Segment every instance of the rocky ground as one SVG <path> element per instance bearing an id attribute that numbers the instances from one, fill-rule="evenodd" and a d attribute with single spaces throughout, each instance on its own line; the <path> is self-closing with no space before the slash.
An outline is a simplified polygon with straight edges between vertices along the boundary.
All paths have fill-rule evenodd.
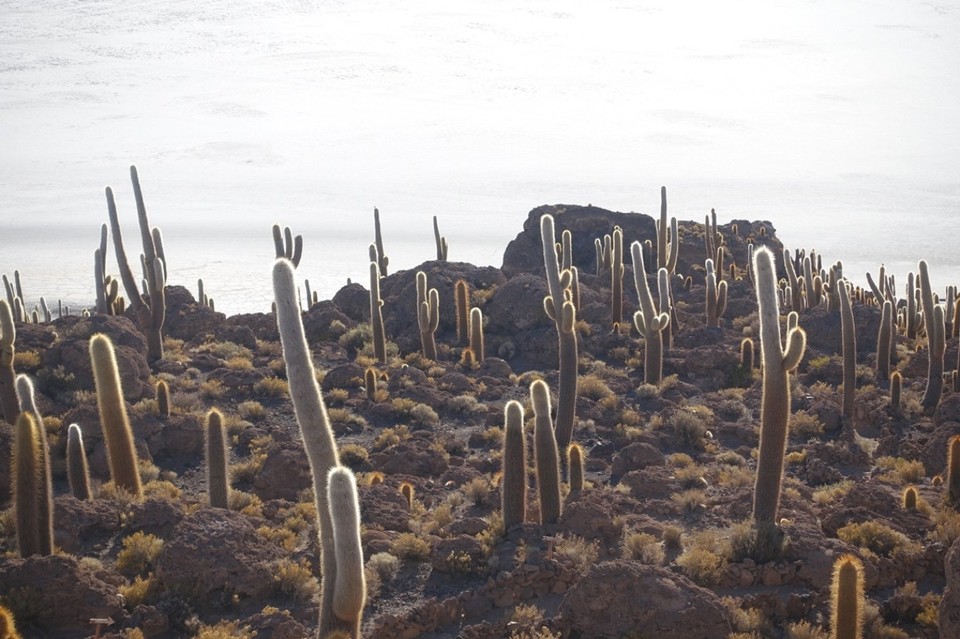
<path id="1" fill-rule="evenodd" d="M 900 410 L 889 406 L 888 385 L 874 374 L 880 309 L 857 302 L 857 412 L 852 420 L 841 415 L 840 316 L 821 305 L 800 313 L 809 347 L 792 377 L 792 416 L 781 514 L 788 541 L 782 557 L 764 564 L 739 556 L 735 543 L 751 514 L 761 393 L 760 370 L 741 367 L 739 348 L 744 335 L 759 336 L 755 294 L 745 270 L 748 242 L 783 249 L 769 221 L 722 224 L 729 300 L 719 328 L 706 327 L 703 224 L 681 221 L 679 275 L 673 282 L 677 321 L 660 385 L 643 385 L 643 344 L 636 332 L 611 326 L 610 275 L 595 276 L 594 240 L 620 225 L 626 241 L 656 239 L 652 217 L 560 205 L 532 210 L 521 233 L 506 249 L 501 269 L 434 260 L 382 280 L 389 362 L 379 366 L 371 355 L 368 291 L 354 283 L 306 311 L 303 318 L 344 463 L 357 472 L 369 590 L 362 635 L 370 639 L 732 637 L 827 637 L 832 564 L 843 552 L 858 555 L 866 568 L 865 638 L 960 636 L 960 515 L 946 504 L 938 476 L 945 472 L 947 440 L 960 432 L 960 396 L 949 384 L 935 412 L 919 407 L 927 372 L 925 341 L 896 337 L 896 367 L 905 377 Z M 0 602 L 13 611 L 24 637 L 93 637 L 91 619 L 109 618 L 101 637 L 312 638 L 317 621 L 318 545 L 309 471 L 287 390 L 275 319 L 267 313 L 226 317 L 196 303 L 187 289 L 169 285 L 164 360 L 150 368 L 140 327 L 127 317 L 75 316 L 17 327 L 17 371 L 34 376 L 49 441 L 55 487 L 55 556 L 18 559 L 9 484 L 12 428 L 0 430 Z M 578 420 L 573 437 L 586 451 L 587 488 L 566 496 L 560 523 L 540 526 L 534 478 L 530 476 L 527 523 L 505 531 L 499 516 L 499 478 L 504 404 L 516 398 L 530 411 L 529 382 L 543 378 L 556 393 L 558 357 L 557 331 L 542 309 L 546 291 L 538 219 L 546 211 L 573 234 L 573 261 L 580 269 Z M 135 502 L 111 487 L 86 344 L 101 331 L 114 339 L 146 488 L 146 498 Z M 227 415 L 233 493 L 230 512 L 206 506 L 203 417 L 214 406 Z M 469 283 L 472 303 L 483 310 L 487 358 L 473 367 L 463 363 L 457 340 L 453 288 L 459 278 Z M 93 476 L 102 483 L 97 499 L 83 503 L 70 496 L 65 474 L 66 428 L 80 424 Z M 422 358 L 415 313 L 415 271 L 421 269 L 441 295 L 437 362 Z M 159 379 L 172 388 L 173 414 L 161 419 L 155 395 Z M 626 318 L 637 304 L 628 256 L 624 281 Z M 368 399 L 362 380 L 369 365 L 380 373 L 376 394 Z M 918 509 L 903 509 L 900 496 L 909 484 L 919 491 Z M 947 339 L 947 369 L 956 368 L 957 338 Z M 415 488 L 412 504 L 398 490 L 406 481 Z"/>

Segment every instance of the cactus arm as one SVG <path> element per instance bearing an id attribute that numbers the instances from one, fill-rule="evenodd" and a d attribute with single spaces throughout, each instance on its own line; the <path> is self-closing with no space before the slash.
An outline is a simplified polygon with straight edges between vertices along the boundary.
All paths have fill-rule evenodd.
<path id="1" fill-rule="evenodd" d="M 332 605 L 332 612 L 336 617 L 339 626 L 350 626 L 350 637 L 359 638 L 360 623 L 366 595 L 366 589 L 360 533 L 360 517 L 356 481 L 352 471 L 342 466 L 332 468 L 329 473 L 327 482 L 329 513 L 332 524 L 337 568 Z"/>

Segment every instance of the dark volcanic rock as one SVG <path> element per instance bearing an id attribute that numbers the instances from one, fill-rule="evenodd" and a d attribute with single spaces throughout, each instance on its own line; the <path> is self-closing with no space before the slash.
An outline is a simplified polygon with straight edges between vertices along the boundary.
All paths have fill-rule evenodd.
<path id="1" fill-rule="evenodd" d="M 263 465 L 254 482 L 254 491 L 261 499 L 266 500 L 281 498 L 290 501 L 297 501 L 297 496 L 300 491 L 310 486 L 312 482 L 309 465 L 303 445 L 298 441 L 276 443 L 270 447 Z"/>
<path id="2" fill-rule="evenodd" d="M 946 557 L 945 564 L 946 585 L 939 608 L 939 621 L 938 625 L 941 639 L 960 639 L 960 539 L 953 543 Z"/>
<path id="3" fill-rule="evenodd" d="M 725 637 L 732 631 L 727 609 L 715 594 L 668 570 L 631 561 L 612 561 L 594 565 L 581 580 L 572 586 L 561 603 L 559 614 L 562 626 L 582 636 L 597 639 L 619 639 L 641 627 L 646 634 L 663 639 L 686 639 L 690 637 Z"/>

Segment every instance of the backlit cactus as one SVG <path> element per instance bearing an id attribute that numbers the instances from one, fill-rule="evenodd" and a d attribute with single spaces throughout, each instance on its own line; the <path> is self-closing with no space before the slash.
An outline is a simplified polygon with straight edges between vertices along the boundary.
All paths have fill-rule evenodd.
<path id="1" fill-rule="evenodd" d="M 470 334 L 470 329 L 469 316 L 470 312 L 469 297 L 469 286 L 466 281 L 459 279 L 455 284 L 455 301 L 456 323 L 458 341 L 461 345 L 465 346 L 469 344 Z"/>
<path id="2" fill-rule="evenodd" d="M 526 446 L 523 432 L 524 424 L 524 413 L 522 405 L 518 402 L 511 400 L 505 406 L 505 421 L 502 460 L 502 473 L 501 502 L 504 527 L 508 529 L 512 526 L 525 521 L 526 505 Z"/>
<path id="3" fill-rule="evenodd" d="M 38 426 L 30 412 L 22 412 L 18 418 L 15 426 L 13 448 L 13 491 L 15 506 L 16 535 L 19 555 L 24 558 L 33 555 L 45 556 L 52 553 L 52 521 L 43 517 L 42 511 L 51 505 L 43 500 L 43 479 L 41 461 L 41 441 Z"/>
<path id="4" fill-rule="evenodd" d="M 375 247 L 370 245 L 371 261 L 369 265 L 370 285 L 369 293 L 370 305 L 370 319 L 373 338 L 374 353 L 377 360 L 382 363 L 386 363 L 386 342 L 382 311 L 383 301 L 380 296 L 380 282 L 381 272 L 377 263 Z"/>
<path id="5" fill-rule="evenodd" d="M 351 470 L 343 466 L 330 469 L 327 483 L 329 515 L 332 522 L 333 540 L 337 570 L 334 585 L 334 595 L 332 601 L 332 610 L 340 630 L 346 631 L 352 639 L 359 639 L 361 618 L 366 596 L 366 587 L 360 533 L 360 514 L 355 476 Z"/>
<path id="6" fill-rule="evenodd" d="M 475 307 L 471 309 L 470 319 L 471 335 L 469 349 L 473 358 L 476 363 L 483 363 L 485 356 L 485 351 L 483 325 L 483 317 L 481 309 Z"/>
<path id="7" fill-rule="evenodd" d="M 855 426 L 853 422 L 854 418 L 856 379 L 856 329 L 847 281 L 841 281 L 837 283 L 840 298 L 842 339 L 843 375 L 842 414 L 851 433 Z"/>
<path id="8" fill-rule="evenodd" d="M 831 590 L 831 627 L 833 639 L 860 639 L 862 635 L 864 600 L 864 583 L 863 566 L 859 559 L 853 555 L 848 554 L 841 557 L 835 562 Z"/>
<path id="9" fill-rule="evenodd" d="M 432 360 L 437 360 L 437 348 L 435 338 L 435 333 L 439 324 L 439 295 L 437 289 L 427 289 L 427 275 L 422 271 L 417 271 L 416 278 L 417 312 L 418 326 L 421 338 L 422 350 L 425 357 Z"/>
<path id="10" fill-rule="evenodd" d="M 717 328 L 720 326 L 720 319 L 725 309 L 727 297 L 727 281 L 721 281 L 718 284 L 718 277 L 717 273 L 714 269 L 714 262 L 711 258 L 705 261 L 706 269 L 706 326 Z"/>
<path id="11" fill-rule="evenodd" d="M 583 450 L 579 445 L 574 443 L 569 446 L 567 455 L 569 467 L 569 485 L 571 494 L 575 494 L 581 492 L 584 486 L 584 459 Z"/>
<path id="12" fill-rule="evenodd" d="M 931 412 L 936 408 L 940 401 L 943 389 L 944 356 L 945 350 L 945 320 L 943 307 L 935 302 L 926 262 L 922 259 L 918 264 L 919 278 L 924 327 L 928 342 L 928 370 L 927 383 L 920 403 L 926 411 Z"/>
<path id="13" fill-rule="evenodd" d="M 559 453 L 551 416 L 549 389 L 544 381 L 538 380 L 532 383 L 530 389 L 535 418 L 534 441 L 534 453 L 537 482 L 540 504 L 541 525 L 556 523 L 562 513 L 562 503 L 560 497 Z"/>
<path id="14" fill-rule="evenodd" d="M 884 300 L 883 303 L 877 341 L 877 360 L 876 365 L 878 378 L 881 380 L 887 380 L 889 376 L 892 349 L 893 345 L 893 334 L 894 328 L 893 305 L 890 300 Z"/>
<path id="15" fill-rule="evenodd" d="M 666 268 L 669 275 L 673 275 L 676 271 L 676 267 L 679 255 L 678 227 L 676 217 L 671 218 L 669 224 L 669 236 L 668 232 L 666 187 L 664 185 L 661 189 L 661 203 L 660 216 L 656 223 L 657 237 L 657 269 Z M 638 265 L 634 264 L 635 271 Z"/>
<path id="16" fill-rule="evenodd" d="M 21 415 L 27 413 L 33 418 L 39 441 L 39 452 L 38 459 L 40 479 L 38 498 L 39 504 L 38 512 L 40 519 L 39 525 L 40 539 L 40 553 L 44 555 L 53 554 L 53 535 L 52 531 L 53 509 L 53 488 L 48 443 L 43 419 L 38 410 L 35 401 L 33 384 L 28 376 L 21 374 L 16 377 L 16 388 Z"/>
<path id="17" fill-rule="evenodd" d="M 227 462 L 226 438 L 222 415 L 219 410 L 213 409 L 208 412 L 206 419 L 205 442 L 207 473 L 207 482 L 209 505 L 215 508 L 229 509 L 229 468 Z"/>
<path id="18" fill-rule="evenodd" d="M 670 315 L 662 309 L 659 313 L 654 305 L 653 298 L 648 284 L 641 245 L 638 241 L 631 244 L 631 254 L 635 286 L 638 294 L 640 309 L 634 315 L 634 324 L 638 331 L 644 337 L 644 383 L 658 385 L 662 378 L 663 336 L 662 332 L 666 329 L 670 321 Z"/>
<path id="19" fill-rule="evenodd" d="M 68 429 L 67 452 L 67 472 L 71 495 L 80 500 L 88 500 L 93 498 L 88 465 L 85 451 L 83 446 L 82 433 L 78 424 L 71 424 Z"/>
<path id="20" fill-rule="evenodd" d="M 16 423 L 20 411 L 15 388 L 15 380 L 16 376 L 14 364 L 16 330 L 11 307 L 6 300 L 0 299 L 0 408 L 4 421 L 12 425 Z"/>
<path id="21" fill-rule="evenodd" d="M 109 337 L 103 334 L 97 334 L 90 339 L 89 348 L 96 388 L 98 405 L 112 480 L 117 487 L 127 491 L 137 498 L 143 496 L 133 437 L 122 392 L 119 374 L 112 342 Z"/>

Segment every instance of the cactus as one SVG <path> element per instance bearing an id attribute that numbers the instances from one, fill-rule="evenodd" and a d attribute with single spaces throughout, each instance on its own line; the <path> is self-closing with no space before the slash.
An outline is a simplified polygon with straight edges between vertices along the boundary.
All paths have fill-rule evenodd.
<path id="1" fill-rule="evenodd" d="M 374 211 L 375 239 L 375 245 L 377 258 L 375 259 L 380 274 L 383 278 L 387 276 L 387 268 L 389 263 L 389 259 L 385 254 L 383 247 L 379 211 L 376 207 Z"/>
<path id="2" fill-rule="evenodd" d="M 905 297 L 907 305 L 906 310 L 906 318 L 905 333 L 908 339 L 915 340 L 920 321 L 920 314 L 917 310 L 917 285 L 915 281 L 915 276 L 912 272 L 908 273 L 905 293 Z"/>
<path id="3" fill-rule="evenodd" d="M 659 270 L 657 274 L 659 307 L 670 319 L 663 331 L 663 340 L 664 348 L 669 350 L 673 345 L 673 338 L 674 324 L 676 324 L 676 315 L 673 310 L 672 297 L 672 293 L 670 287 L 670 276 L 665 268 Z"/>
<path id="4" fill-rule="evenodd" d="M 144 271 L 143 278 L 146 284 L 146 294 L 142 296 L 129 266 L 123 244 L 114 196 L 111 187 L 106 188 L 108 211 L 116 256 L 124 289 L 136 314 L 147 339 L 148 350 L 147 359 L 152 364 L 162 359 L 163 351 L 162 330 L 166 308 L 164 288 L 166 283 L 166 267 L 159 232 L 155 229 L 151 232 L 145 208 L 136 167 L 131 165 L 130 170 L 138 214 L 143 250 L 141 262 Z"/>
<path id="5" fill-rule="evenodd" d="M 6 300 L 0 299 L 0 408 L 4 421 L 12 425 L 16 423 L 20 411 L 16 393 L 15 384 L 16 375 L 14 364 L 16 330 L 11 308 Z"/>
<path id="6" fill-rule="evenodd" d="M 634 323 L 637 329 L 644 338 L 644 383 L 658 385 L 662 377 L 662 367 L 663 341 L 662 332 L 670 322 L 670 316 L 665 312 L 658 313 L 654 305 L 653 298 L 648 285 L 641 244 L 634 241 L 631 246 L 631 255 L 633 266 L 634 281 L 637 291 L 641 309 L 634 314 Z"/>
<path id="7" fill-rule="evenodd" d="M 822 280 L 814 276 L 814 259 L 812 254 L 803 258 L 804 283 L 807 308 L 812 308 L 818 306 L 821 300 L 820 295 L 822 291 Z"/>
<path id="8" fill-rule="evenodd" d="M 902 374 L 898 371 L 894 371 L 890 376 L 890 394 L 889 398 L 891 407 L 895 412 L 899 412 L 900 406 L 902 387 Z"/>
<path id="9" fill-rule="evenodd" d="M 854 427 L 854 418 L 856 379 L 856 335 L 854 317 L 848 289 L 848 284 L 841 280 L 838 284 L 841 306 L 842 349 L 843 361 L 843 380 L 842 415 L 852 434 Z"/>
<path id="10" fill-rule="evenodd" d="M 319 530 L 322 589 L 318 631 L 318 637 L 325 637 L 335 630 L 354 632 L 357 620 L 341 619 L 334 606 L 335 600 L 340 601 L 337 588 L 341 581 L 338 569 L 338 557 L 334 537 L 334 525 L 330 510 L 330 497 L 328 493 L 328 480 L 331 470 L 339 465 L 338 453 L 330 423 L 316 377 L 311 355 L 306 340 L 297 301 L 293 267 L 286 259 L 279 259 L 273 266 L 273 285 L 276 299 L 277 319 L 290 393 L 311 470 Z M 362 565 L 359 575 L 348 575 L 345 579 L 347 583 L 362 582 Z"/>
<path id="11" fill-rule="evenodd" d="M 337 569 L 335 578 L 332 611 L 338 622 L 338 630 L 346 633 L 353 639 L 359 639 L 361 618 L 366 596 L 366 587 L 360 533 L 360 515 L 355 476 L 347 467 L 334 467 L 329 472 L 327 483 L 329 511 L 329 516 L 332 522 L 334 551 Z"/>
<path id="12" fill-rule="evenodd" d="M 863 567 L 859 559 L 852 555 L 848 554 L 841 557 L 835 562 L 831 590 L 831 619 L 832 639 L 860 639 L 862 635 L 863 613 L 863 594 L 864 584 Z"/>
<path id="13" fill-rule="evenodd" d="M 38 410 L 35 401 L 33 384 L 28 376 L 20 374 L 16 379 L 16 389 L 20 407 L 20 414 L 29 413 L 33 419 L 36 426 L 39 443 L 39 453 L 38 457 L 40 484 L 38 492 L 40 525 L 40 553 L 45 556 L 53 553 L 53 534 L 52 530 L 53 510 L 53 488 L 48 443 L 43 419 Z"/>
<path id="14" fill-rule="evenodd" d="M 960 435 L 955 435 L 949 440 L 948 444 L 947 465 L 945 481 L 947 485 L 947 501 L 955 507 L 960 506 Z"/>
<path id="15" fill-rule="evenodd" d="M 427 275 L 422 271 L 418 271 L 416 275 L 417 317 L 423 353 L 426 358 L 433 360 L 437 360 L 437 348 L 435 338 L 435 333 L 439 324 L 439 295 L 437 289 L 427 289 Z"/>
<path id="16" fill-rule="evenodd" d="M 49 546 L 52 535 L 52 526 L 49 531 L 49 535 L 45 534 L 42 512 L 47 504 L 42 501 L 43 481 L 41 461 L 41 442 L 39 433 L 40 427 L 29 412 L 22 412 L 16 421 L 13 448 L 13 488 L 17 542 L 20 556 L 24 558 L 33 555 L 51 555 Z M 46 526 L 51 526 L 49 519 Z"/>
<path id="17" fill-rule="evenodd" d="M 377 388 L 376 370 L 369 367 L 365 370 L 364 381 L 366 396 L 369 401 L 375 401 L 375 397 Z"/>
<path id="18" fill-rule="evenodd" d="M 556 439 L 564 451 L 571 440 L 575 418 L 577 391 L 578 342 L 574 327 L 576 313 L 570 289 L 573 281 L 572 269 L 561 270 L 554 247 L 555 243 L 554 218 L 548 214 L 541 217 L 541 236 L 545 269 L 548 285 L 548 294 L 544 299 L 544 310 L 555 323 L 558 332 L 559 348 L 559 371 Z"/>
<path id="19" fill-rule="evenodd" d="M 448 251 L 448 244 L 445 237 L 441 236 L 438 225 L 438 220 L 437 216 L 433 216 L 433 225 L 437 254 L 437 261 L 447 261 Z"/>
<path id="20" fill-rule="evenodd" d="M 889 300 L 884 300 L 883 303 L 877 341 L 877 360 L 876 364 L 878 377 L 882 380 L 887 380 L 889 375 L 893 342 L 893 303 Z"/>
<path id="21" fill-rule="evenodd" d="M 623 257 L 623 231 L 618 225 L 613 231 L 611 279 L 611 285 L 612 303 L 611 308 L 612 324 L 618 325 L 623 323 L 623 276 L 624 272 Z"/>
<path id="22" fill-rule="evenodd" d="M 163 419 L 169 418 L 171 413 L 171 405 L 169 388 L 165 381 L 159 380 L 156 387 L 157 395 L 159 417 Z"/>
<path id="23" fill-rule="evenodd" d="M 611 268 L 612 258 L 612 238 L 610 234 L 606 234 L 601 242 L 601 238 L 596 238 L 594 242 L 595 247 L 596 273 L 598 277 Z"/>
<path id="24" fill-rule="evenodd" d="M 212 409 L 207 413 L 205 435 L 205 445 L 207 469 L 207 482 L 209 503 L 211 507 L 229 509 L 229 474 L 227 458 L 226 440 L 222 414 L 218 409 Z"/>
<path id="25" fill-rule="evenodd" d="M 754 343 L 752 339 L 746 336 L 741 342 L 740 349 L 740 363 L 741 369 L 751 375 L 754 367 Z"/>
<path id="26" fill-rule="evenodd" d="M 302 236 L 298 235 L 294 237 L 290 228 L 288 227 L 281 228 L 278 224 L 274 224 L 272 228 L 272 233 L 274 242 L 276 258 L 285 258 L 291 261 L 295 268 L 298 267 L 302 256 Z"/>
<path id="27" fill-rule="evenodd" d="M 904 491 L 902 495 L 902 505 L 904 509 L 911 510 L 917 510 L 918 494 L 916 488 L 912 486 L 908 486 Z"/>
<path id="28" fill-rule="evenodd" d="M 928 373 L 927 382 L 921 403 L 926 411 L 931 412 L 936 408 L 940 401 L 943 388 L 944 355 L 945 349 L 945 324 L 943 307 L 935 303 L 926 262 L 922 259 L 918 264 L 924 327 L 928 341 Z"/>
<path id="29" fill-rule="evenodd" d="M 574 443 L 569 446 L 567 454 L 569 469 L 569 485 L 571 494 L 575 494 L 581 492 L 584 486 L 584 459 L 583 450 L 579 445 Z"/>
<path id="30" fill-rule="evenodd" d="M 89 500 L 93 497 L 88 466 L 82 439 L 82 433 L 78 424 L 71 424 L 68 430 L 67 453 L 67 474 L 72 496 L 80 500 Z"/>
<path id="31" fill-rule="evenodd" d="M 713 259 L 718 256 L 718 251 L 723 242 L 722 236 L 717 230 L 717 218 L 715 209 L 711 209 L 710 215 L 705 216 L 704 236 L 706 253 L 706 259 Z"/>
<path id="32" fill-rule="evenodd" d="M 802 289 L 794 267 L 794 264 L 788 249 L 784 249 L 783 254 L 784 264 L 787 275 L 790 294 L 790 306 L 792 310 L 798 313 L 803 309 Z"/>
<path id="33" fill-rule="evenodd" d="M 501 497 L 502 515 L 505 530 L 524 521 L 526 512 L 526 445 L 523 432 L 524 424 L 524 410 L 519 402 L 512 400 L 505 405 L 505 421 L 502 458 L 502 476 Z"/>
<path id="34" fill-rule="evenodd" d="M 16 630 L 14 617 L 12 612 L 4 606 L 0 604 L 0 639 L 21 639 L 22 635 Z"/>
<path id="35" fill-rule="evenodd" d="M 383 301 L 380 296 L 379 280 L 381 275 L 376 258 L 375 246 L 370 246 L 372 259 L 369 266 L 370 276 L 370 319 L 373 337 L 375 358 L 382 363 L 386 363 L 386 342 L 382 311 Z"/>
<path id="36" fill-rule="evenodd" d="M 402 494 L 407 503 L 409 508 L 412 510 L 414 505 L 415 488 L 412 483 L 406 482 L 402 482 L 399 488 L 400 493 Z"/>
<path id="37" fill-rule="evenodd" d="M 706 269 L 706 325 L 709 327 L 719 328 L 720 324 L 720 318 L 725 309 L 727 294 L 727 282 L 723 281 L 717 282 L 717 275 L 714 269 L 714 263 L 712 259 L 707 259 L 705 263 Z"/>
<path id="38" fill-rule="evenodd" d="M 119 375 L 113 345 L 109 337 L 103 334 L 97 334 L 90 339 L 89 348 L 94 376 L 99 410 L 112 480 L 116 486 L 129 492 L 136 498 L 142 497 L 142 491 L 133 438 L 122 393 Z"/>
<path id="39" fill-rule="evenodd" d="M 534 454 L 537 482 L 540 504 L 540 513 L 541 525 L 552 524 L 558 520 L 562 511 L 560 496 L 559 452 L 552 421 L 549 390 L 545 382 L 538 380 L 531 383 L 530 390 L 535 417 L 534 444 Z"/>
<path id="40" fill-rule="evenodd" d="M 469 296 L 469 286 L 466 281 L 459 279 L 455 284 L 455 296 L 456 324 L 458 340 L 460 344 L 465 346 L 469 344 L 470 334 L 470 328 L 469 317 L 470 313 Z"/>
<path id="41" fill-rule="evenodd" d="M 759 534 L 766 536 L 775 532 L 780 498 L 790 405 L 790 390 L 787 373 L 797 366 L 805 350 L 805 333 L 797 326 L 787 332 L 786 349 L 782 348 L 776 290 L 776 274 L 773 255 L 767 248 L 758 248 L 754 253 L 753 267 L 759 311 L 762 367 L 763 371 L 759 455 L 753 507 L 753 518 Z"/>
<path id="42" fill-rule="evenodd" d="M 668 239 L 667 218 L 667 209 L 666 186 L 661 186 L 661 202 L 660 219 L 656 222 L 657 238 L 657 269 L 665 267 L 671 276 L 675 273 L 679 252 L 678 230 L 676 217 L 671 218 Z M 638 265 L 634 264 L 635 272 Z"/>
<path id="43" fill-rule="evenodd" d="M 485 356 L 484 338 L 483 327 L 483 318 L 481 309 L 475 307 L 471 309 L 470 318 L 471 336 L 469 348 L 474 358 L 474 362 L 483 363 Z"/>

